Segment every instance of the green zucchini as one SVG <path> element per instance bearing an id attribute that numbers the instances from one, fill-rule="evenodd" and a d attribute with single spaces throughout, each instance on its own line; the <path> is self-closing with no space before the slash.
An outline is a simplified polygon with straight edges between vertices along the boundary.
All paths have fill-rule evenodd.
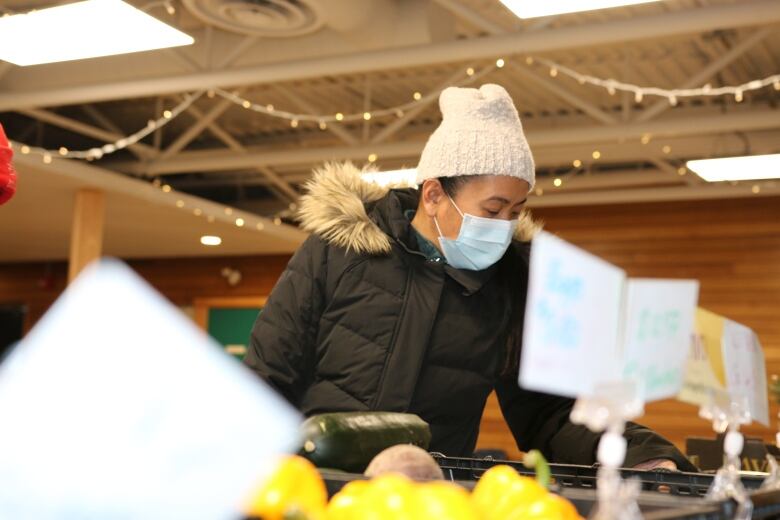
<path id="1" fill-rule="evenodd" d="M 318 467 L 332 468 L 350 472 L 362 473 L 373 458 L 386 448 L 399 444 L 412 444 L 427 450 L 431 437 L 429 425 L 417 416 L 413 414 L 386 412 L 339 412 L 322 414 L 309 417 L 302 425 L 304 443 L 300 453 Z"/>

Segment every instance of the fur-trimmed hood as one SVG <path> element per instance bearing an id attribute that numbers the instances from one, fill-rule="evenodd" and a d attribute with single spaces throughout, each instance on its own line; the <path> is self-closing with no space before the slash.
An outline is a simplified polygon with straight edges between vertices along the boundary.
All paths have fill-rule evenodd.
<path id="1" fill-rule="evenodd" d="M 314 171 L 312 179 L 305 185 L 306 193 L 300 200 L 298 218 L 304 230 L 319 236 L 329 243 L 358 253 L 375 255 L 388 254 L 391 250 L 391 238 L 370 217 L 366 209 L 366 205 L 380 200 L 390 191 L 391 187 L 383 187 L 362 178 L 363 171 L 349 162 L 344 163 L 328 163 Z M 528 242 L 541 229 L 541 225 L 533 220 L 526 209 L 521 215 L 514 238 L 519 241 Z"/>

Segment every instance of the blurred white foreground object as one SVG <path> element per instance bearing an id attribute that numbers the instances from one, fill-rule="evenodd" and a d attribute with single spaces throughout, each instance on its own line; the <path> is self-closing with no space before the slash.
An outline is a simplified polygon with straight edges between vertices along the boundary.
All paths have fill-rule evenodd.
<path id="1" fill-rule="evenodd" d="M 0 518 L 71 519 L 233 519 L 241 516 L 239 509 L 248 492 L 271 469 L 275 456 L 296 447 L 299 417 L 280 397 L 224 352 L 214 342 L 128 268 L 117 261 L 105 261 L 87 268 L 1 366 L 0 376 Z"/>

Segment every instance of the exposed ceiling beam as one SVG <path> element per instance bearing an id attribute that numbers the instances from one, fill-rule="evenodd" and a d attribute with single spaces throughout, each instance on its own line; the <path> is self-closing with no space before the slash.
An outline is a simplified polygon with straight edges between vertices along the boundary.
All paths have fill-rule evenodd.
<path id="1" fill-rule="evenodd" d="M 438 4 L 450 11 L 457 16 L 478 28 L 490 34 L 499 34 L 507 31 L 503 27 L 488 20 L 478 12 L 464 5 L 458 0 L 433 0 Z"/>
<path id="2" fill-rule="evenodd" d="M 273 90 L 303 111 L 312 114 L 317 114 L 322 112 L 304 99 L 288 90 L 288 88 L 276 85 L 272 85 Z M 327 126 L 327 130 L 345 142 L 350 145 L 357 145 L 359 140 L 348 131 L 337 123 L 332 123 Z"/>
<path id="3" fill-rule="evenodd" d="M 524 78 L 540 85 L 568 103 L 594 118 L 602 123 L 609 125 L 617 124 L 618 120 L 613 116 L 605 112 L 597 106 L 590 102 L 581 98 L 559 84 L 549 80 L 540 76 L 524 65 L 512 63 L 512 69 Z"/>
<path id="4" fill-rule="evenodd" d="M 746 5 L 742 2 L 619 20 L 570 26 L 543 31 L 518 33 L 422 45 L 407 46 L 360 53 L 294 60 L 224 71 L 214 71 L 86 85 L 82 84 L 17 92 L 9 91 L 0 94 L 0 112 L 30 107 L 51 106 L 183 92 L 218 87 L 230 87 L 306 79 L 317 77 L 360 73 L 397 68 L 410 68 L 442 63 L 495 58 L 519 53 L 536 53 L 600 45 L 610 45 L 628 41 L 676 36 L 720 29 L 770 24 L 780 21 L 780 11 L 777 7 L 777 0 L 759 0 Z"/>
<path id="5" fill-rule="evenodd" d="M 744 183 L 734 186 L 727 183 L 716 183 L 695 186 L 663 187 L 651 187 L 644 189 L 631 189 L 578 192 L 567 192 L 561 191 L 552 195 L 547 192 L 542 196 L 533 196 L 529 198 L 528 204 L 530 208 L 616 204 L 651 202 L 662 202 L 686 200 L 724 199 L 755 197 L 760 196 L 780 196 L 780 187 L 773 187 L 767 183 L 763 183 L 763 187 L 758 194 L 754 193 L 751 188 L 753 183 Z"/>
<path id="6" fill-rule="evenodd" d="M 162 160 L 172 157 L 182 150 L 193 140 L 199 135 L 220 116 L 233 105 L 232 101 L 223 98 L 204 115 L 182 133 L 157 157 Z"/>
<path id="7" fill-rule="evenodd" d="M 422 98 L 412 109 L 408 110 L 402 117 L 395 120 L 383 128 L 372 137 L 371 144 L 377 144 L 382 143 L 394 135 L 412 121 L 433 103 L 438 101 L 440 91 L 453 84 L 453 82 L 463 76 L 463 71 L 459 69 L 456 73 L 450 76 L 436 87 L 431 93 Z M 486 69 L 475 76 L 483 76 L 492 69 Z"/>
<path id="8" fill-rule="evenodd" d="M 625 142 L 629 140 L 639 140 L 644 134 L 650 134 L 655 139 L 665 136 L 707 135 L 729 132 L 774 129 L 780 127 L 778 111 L 755 109 L 723 114 L 718 111 L 709 111 L 706 116 L 697 111 L 680 112 L 679 117 L 642 123 L 624 123 L 608 126 L 572 126 L 555 129 L 525 129 L 532 149 L 537 150 L 541 147 Z M 245 169 L 261 166 L 273 166 L 297 164 L 315 164 L 330 160 L 363 160 L 371 153 L 377 154 L 380 160 L 395 157 L 417 157 L 422 149 L 424 141 L 372 144 L 355 147 L 344 147 L 276 150 L 262 149 L 249 150 L 244 154 L 212 150 L 184 152 L 166 161 L 153 162 L 145 166 L 150 174 L 167 174 Z M 130 164 L 116 165 L 118 169 L 127 168 L 131 172 L 134 166 Z"/>
<path id="9" fill-rule="evenodd" d="M 237 151 L 244 151 L 243 145 L 235 138 L 226 131 L 219 125 L 213 121 L 207 124 L 208 130 L 232 150 Z M 190 105 L 186 110 L 198 120 L 205 118 L 205 114 L 194 105 Z"/>
<path id="10" fill-rule="evenodd" d="M 679 179 L 690 185 L 695 185 L 700 184 L 698 176 L 691 175 L 686 172 L 684 175 L 680 176 L 678 172 L 678 168 L 663 159 L 651 157 L 647 159 L 660 170 L 670 177 Z"/>
<path id="11" fill-rule="evenodd" d="M 726 67 L 773 32 L 771 27 L 764 27 L 746 37 L 723 55 L 713 61 L 681 85 L 679 88 L 683 89 L 699 87 L 719 71 Z M 665 98 L 656 102 L 651 106 L 645 110 L 639 113 L 635 119 L 638 122 L 648 121 L 670 108 L 670 104 Z M 777 6 L 779 12 L 780 6 Z"/>
<path id="12" fill-rule="evenodd" d="M 36 109 L 29 109 L 27 110 L 20 110 L 19 112 L 30 117 L 104 142 L 112 143 L 126 137 L 126 136 L 89 125 L 80 121 L 74 120 L 46 110 Z M 127 146 L 131 151 L 146 159 L 151 159 L 157 155 L 157 151 L 151 147 L 142 143 L 136 143 Z"/>
<path id="13" fill-rule="evenodd" d="M 295 202 L 299 199 L 300 195 L 290 184 L 269 167 L 260 166 L 256 169 L 270 181 L 272 185 L 279 189 L 289 200 L 289 202 Z"/>

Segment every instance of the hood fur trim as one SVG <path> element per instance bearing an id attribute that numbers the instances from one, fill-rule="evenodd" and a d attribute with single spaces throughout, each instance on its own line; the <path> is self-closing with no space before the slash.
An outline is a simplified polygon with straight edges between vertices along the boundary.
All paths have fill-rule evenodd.
<path id="1" fill-rule="evenodd" d="M 366 213 L 365 204 L 377 201 L 386 195 L 393 186 L 385 187 L 364 180 L 360 174 L 365 173 L 350 162 L 345 163 L 328 163 L 314 170 L 312 178 L 305 185 L 306 194 L 301 198 L 298 215 L 301 226 L 305 231 L 316 234 L 331 244 L 362 254 L 380 255 L 391 253 L 391 239 Z M 514 239 L 524 242 L 529 242 L 542 226 L 533 220 L 528 210 L 524 210 L 520 217 Z"/>

